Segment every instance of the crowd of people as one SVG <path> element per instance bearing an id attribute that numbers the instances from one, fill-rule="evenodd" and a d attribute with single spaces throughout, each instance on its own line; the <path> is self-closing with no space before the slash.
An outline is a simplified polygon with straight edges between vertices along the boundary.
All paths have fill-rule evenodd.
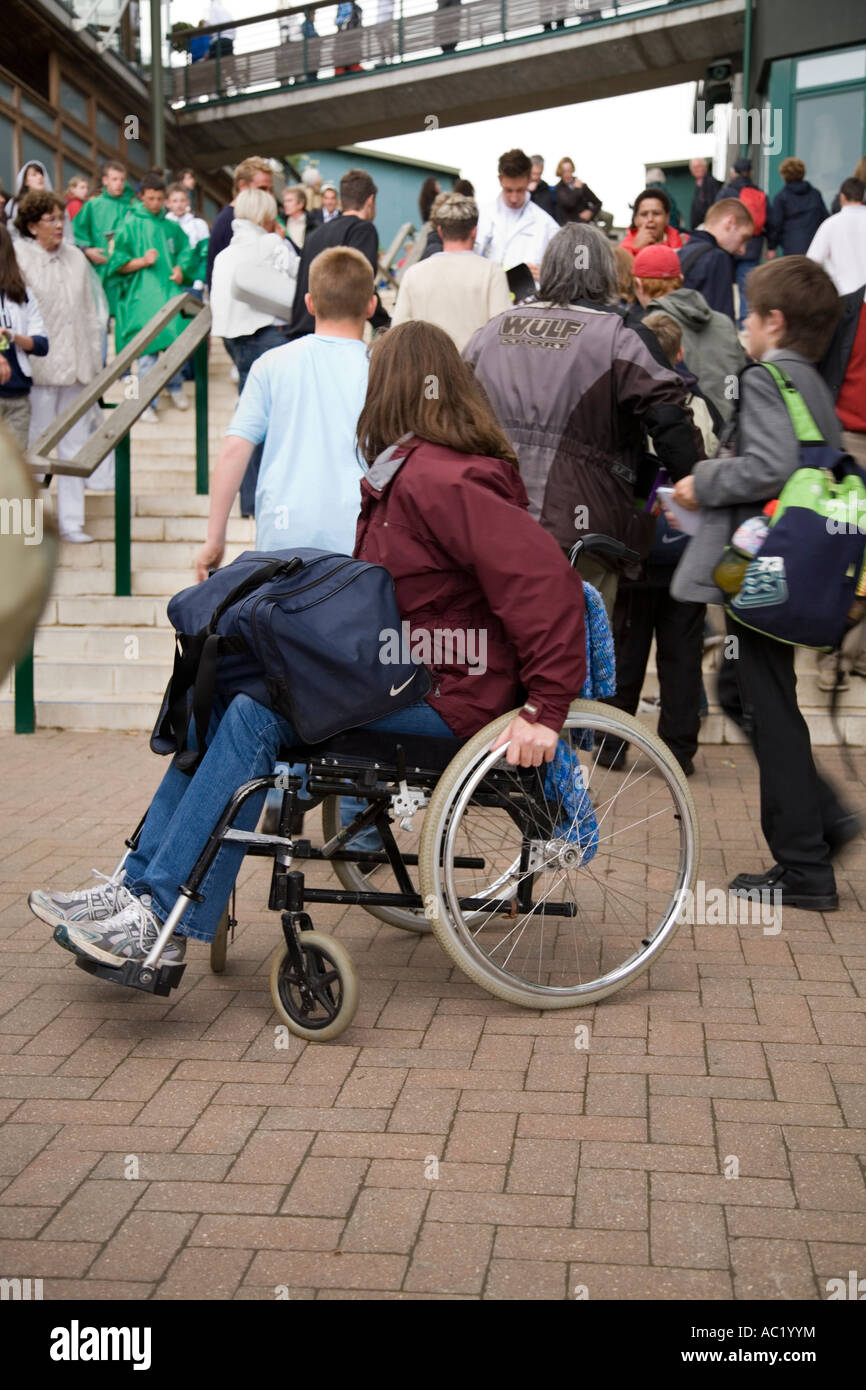
<path id="1" fill-rule="evenodd" d="M 213 222 L 205 254 L 186 232 L 177 181 L 170 223 L 161 179 L 149 174 L 130 209 L 121 183 L 75 210 L 73 228 L 87 215 L 84 252 L 111 287 L 122 342 L 154 311 L 145 277 L 170 264 L 170 284 L 190 283 L 203 266 L 214 325 L 237 369 L 240 399 L 215 464 L 206 540 L 195 561 L 199 580 L 221 564 L 234 500 L 255 520 L 258 551 L 308 545 L 377 561 L 393 574 L 401 616 L 417 627 L 483 625 L 498 656 L 483 677 L 458 667 L 435 671 L 430 696 L 388 727 L 469 736 L 495 714 L 520 706 L 507 732 L 509 761 L 536 766 L 554 756 L 560 722 L 583 681 L 582 590 L 565 559 L 580 534 L 603 531 L 638 552 L 640 563 L 581 557 L 579 575 L 600 593 L 615 633 L 619 709 L 636 712 L 653 639 L 660 683 L 659 732 L 687 777 L 694 774 L 702 714 L 707 607 L 724 602 L 713 572 L 736 527 L 773 499 L 800 464 L 799 445 L 785 402 L 763 362 L 782 368 L 826 441 L 866 464 L 866 184 L 855 174 L 841 185 L 839 212 L 829 214 L 798 159 L 784 161 L 784 188 L 771 204 L 752 180 L 749 160 L 737 159 L 725 184 L 696 160 L 689 229 L 676 227 L 662 171 L 633 199 L 631 225 L 618 247 L 599 225 L 601 202 L 563 158 L 553 187 L 543 180 L 544 160 L 512 148 L 498 160 L 499 195 L 483 208 L 466 182 L 446 191 L 429 179 L 422 190 L 417 253 L 402 268 L 392 315 L 383 302 L 374 180 L 353 168 L 310 207 L 304 186 L 287 189 L 278 207 L 270 163 L 252 156 L 235 169 L 233 202 Z M 728 620 L 734 642 L 719 678 L 719 702 L 749 735 L 759 765 L 762 827 L 774 862 L 769 871 L 737 874 L 733 890 L 774 889 L 784 904 L 823 912 L 838 906 L 832 858 L 860 829 L 859 818 L 818 774 L 797 697 L 794 649 Z M 240 695 L 215 718 L 208 753 L 191 779 L 171 769 L 157 794 L 125 881 L 63 898 L 35 895 L 34 911 L 66 924 L 77 947 L 105 961 L 139 955 L 155 938 L 176 890 L 206 839 L 241 763 L 246 777 L 267 772 L 292 730 L 273 712 Z M 171 949 L 179 960 L 188 935 L 211 939 L 239 862 L 238 851 L 224 847 Z M 63 238 L 63 204 L 47 192 L 25 193 L 18 222 L 32 261 Z M 31 301 L 25 256 L 14 350 L 38 371 L 52 332 Z M 605 740 L 597 759 L 614 770 L 625 765 L 626 750 Z M 700 508 L 703 524 L 692 538 L 677 528 L 677 516 Z M 672 487 L 676 509 L 657 505 L 661 481 Z M 253 825 L 263 801 L 253 796 L 242 814 Z M 862 637 L 849 665 L 866 675 Z M 15 264 L 5 242 L 0 245 L 0 273 Z"/>

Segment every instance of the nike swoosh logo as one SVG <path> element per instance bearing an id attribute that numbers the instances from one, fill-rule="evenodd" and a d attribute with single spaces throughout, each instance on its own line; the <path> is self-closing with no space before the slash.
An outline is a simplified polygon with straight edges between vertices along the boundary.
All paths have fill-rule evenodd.
<path id="1" fill-rule="evenodd" d="M 662 537 L 662 544 L 668 544 L 678 542 L 686 538 L 684 533 L 679 535 L 673 536 L 665 533 Z"/>
<path id="2" fill-rule="evenodd" d="M 414 678 L 414 675 L 401 685 L 395 689 L 392 684 L 390 691 L 390 694 L 393 698 L 403 691 L 411 682 Z"/>

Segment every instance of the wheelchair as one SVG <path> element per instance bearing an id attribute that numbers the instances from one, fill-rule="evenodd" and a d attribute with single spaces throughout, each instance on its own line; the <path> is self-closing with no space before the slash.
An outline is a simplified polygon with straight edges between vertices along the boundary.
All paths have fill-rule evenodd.
<path id="1" fill-rule="evenodd" d="M 164 995 L 179 983 L 186 965 L 160 963 L 160 956 L 191 900 L 202 901 L 199 889 L 221 844 L 232 843 L 273 861 L 268 908 L 280 913 L 283 938 L 270 965 L 270 989 L 276 1013 L 291 1032 L 306 1040 L 336 1039 L 353 1020 L 360 990 L 351 959 L 340 941 L 315 931 L 309 909 L 320 903 L 356 906 L 397 929 L 433 934 L 457 969 L 496 998 L 531 1009 L 561 1009 L 594 1003 L 625 987 L 647 971 L 674 937 L 697 876 L 701 848 L 697 816 L 684 774 L 666 746 L 640 721 L 602 702 L 579 699 L 572 704 L 560 735 L 558 781 L 547 763 L 536 769 L 508 765 L 507 746 L 491 747 L 518 711 L 502 715 L 467 740 L 354 729 L 313 747 L 282 748 L 279 761 L 304 766 L 304 776 L 275 772 L 248 781 L 233 792 L 146 959 L 110 967 L 76 952 L 77 965 L 101 978 Z M 247 798 L 275 786 L 283 793 L 274 832 L 235 830 L 233 822 Z M 226 909 L 211 948 L 210 967 L 218 974 L 226 968 L 229 932 L 236 922 Z M 337 885 L 308 886 L 303 865 L 330 863 Z M 317 807 L 321 808 L 322 845 L 304 837 L 303 821 Z M 354 847 L 353 840 L 371 826 L 378 832 L 381 849 Z M 341 802 L 348 797 L 363 803 L 347 824 L 341 824 Z M 620 543 L 593 537 L 593 549 L 630 555 Z M 144 818 L 125 845 L 136 846 Z"/>

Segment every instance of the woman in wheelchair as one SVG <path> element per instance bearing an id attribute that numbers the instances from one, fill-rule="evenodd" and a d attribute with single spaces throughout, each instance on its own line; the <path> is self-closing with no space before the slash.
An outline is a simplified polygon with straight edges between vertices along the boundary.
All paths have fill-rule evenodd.
<path id="1" fill-rule="evenodd" d="M 552 537 L 527 512 L 528 500 L 513 451 L 473 375 L 444 331 L 422 322 L 409 322 L 380 337 L 371 350 L 368 393 L 358 424 L 359 449 L 370 468 L 362 480 L 355 556 L 386 567 L 394 579 L 398 611 L 414 636 L 425 631 L 432 638 L 431 690 L 424 701 L 358 729 L 358 746 L 366 733 L 468 738 L 505 712 L 522 705 L 498 735 L 493 747 L 507 747 L 507 765 L 533 769 L 553 760 L 571 702 L 580 694 L 586 674 L 583 585 Z M 55 928 L 55 940 L 84 959 L 115 968 L 147 958 L 231 797 L 244 783 L 271 775 L 279 752 L 301 743 L 286 719 L 242 694 L 215 710 L 208 733 L 206 754 L 191 778 L 172 765 L 164 776 L 121 871 L 99 886 L 68 894 L 34 891 L 28 900 L 34 913 Z M 214 938 L 245 852 L 245 843 L 222 843 L 158 957 L 165 966 L 182 961 L 188 936 L 208 943 Z M 466 654 L 466 640 L 438 664 L 436 632 L 472 634 L 485 662 L 452 659 Z M 265 787 L 248 796 L 232 822 L 234 831 L 254 831 L 264 801 Z"/>

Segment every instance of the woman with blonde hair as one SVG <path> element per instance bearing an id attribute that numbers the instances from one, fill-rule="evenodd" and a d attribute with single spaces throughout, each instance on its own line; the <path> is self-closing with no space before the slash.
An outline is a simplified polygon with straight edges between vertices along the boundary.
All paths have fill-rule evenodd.
<path id="1" fill-rule="evenodd" d="M 285 278 L 285 302 L 291 305 L 300 257 L 293 245 L 276 233 L 277 205 L 274 196 L 263 188 L 247 187 L 235 199 L 231 243 L 214 259 L 211 292 L 212 332 L 223 339 L 224 345 L 238 372 L 238 395 L 242 393 L 250 370 L 255 360 L 268 350 L 286 343 L 286 320 L 253 305 L 239 295 L 236 280 L 238 271 L 262 271 L 264 281 L 273 273 Z M 241 485 L 240 498 L 242 516 L 254 516 L 256 487 L 261 456 L 261 445 L 254 452 Z"/>

